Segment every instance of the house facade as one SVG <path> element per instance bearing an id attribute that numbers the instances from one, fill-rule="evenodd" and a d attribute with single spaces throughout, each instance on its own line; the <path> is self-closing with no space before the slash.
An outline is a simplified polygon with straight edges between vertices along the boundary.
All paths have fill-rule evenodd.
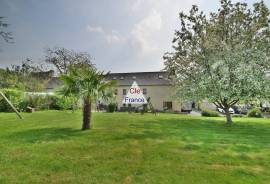
<path id="1" fill-rule="evenodd" d="M 114 80 L 117 82 L 117 86 L 115 90 L 116 101 L 118 110 L 122 107 L 128 107 L 126 106 L 132 107 L 141 105 L 127 104 L 122 103 L 130 88 L 134 81 L 136 81 L 138 85 L 143 92 L 143 94 L 146 99 L 150 97 L 150 101 L 154 109 L 161 111 L 167 110 L 170 111 L 179 111 L 183 110 L 181 104 L 176 100 L 172 98 L 173 92 L 173 87 L 170 82 L 168 78 L 168 73 L 163 71 L 159 71 L 155 72 L 144 72 L 122 73 L 111 73 L 106 76 L 106 80 Z"/>
<path id="2" fill-rule="evenodd" d="M 210 103 L 206 100 L 205 100 L 200 103 L 191 102 L 189 103 L 181 103 L 173 97 L 173 86 L 170 81 L 168 77 L 168 73 L 164 71 L 157 71 L 155 72 L 142 72 L 120 73 L 110 73 L 104 77 L 108 80 L 116 80 L 117 84 L 115 91 L 115 100 L 117 104 L 117 109 L 119 110 L 126 107 L 134 107 L 143 106 L 136 104 L 137 105 L 131 104 L 124 104 L 123 101 L 127 94 L 134 81 L 135 81 L 143 92 L 143 94 L 146 99 L 150 98 L 150 101 L 154 109 L 161 111 L 168 111 L 181 112 L 185 111 L 185 112 L 193 110 L 207 109 L 216 110 L 216 106 L 214 104 Z M 52 77 L 48 83 L 46 89 L 46 93 L 52 93 L 63 84 L 58 77 Z M 261 105 L 265 108 L 269 108 L 269 104 L 268 102 Z M 270 77 L 270 72 L 266 72 L 266 76 Z"/>
<path id="3" fill-rule="evenodd" d="M 143 106 L 140 104 L 123 104 L 123 100 L 126 96 L 128 92 L 134 81 L 135 81 L 143 92 L 143 94 L 146 99 L 150 98 L 150 102 L 155 110 L 162 111 L 175 111 L 173 112 L 190 111 L 191 109 L 191 104 L 182 104 L 177 101 L 173 96 L 173 86 L 168 78 L 168 73 L 164 71 L 158 71 L 154 72 L 142 72 L 120 73 L 110 73 L 104 77 L 108 80 L 115 80 L 117 84 L 115 91 L 115 99 L 117 106 L 118 111 L 119 109 L 127 107 L 134 107 Z M 46 88 L 46 92 L 53 92 L 59 88 L 62 84 L 61 80 L 57 77 L 53 77 L 48 83 Z"/>

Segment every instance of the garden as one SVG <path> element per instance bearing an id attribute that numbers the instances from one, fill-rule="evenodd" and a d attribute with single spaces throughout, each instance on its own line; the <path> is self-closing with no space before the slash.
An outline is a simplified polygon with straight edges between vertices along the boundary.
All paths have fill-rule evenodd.
<path id="1" fill-rule="evenodd" d="M 162 24 L 161 17 L 158 11 L 153 11 L 154 17 L 147 17 L 139 23 L 134 24 L 134 29 L 128 32 L 126 37 L 120 39 L 121 32 L 109 28 L 87 26 L 87 34 L 97 33 L 105 36 L 111 47 L 98 48 L 99 44 L 94 41 L 80 42 L 78 35 L 86 40 L 81 31 L 71 34 L 70 46 L 76 48 L 76 42 L 88 49 L 99 50 L 110 59 L 105 62 L 101 60 L 97 64 L 105 63 L 106 67 L 114 65 L 115 58 L 121 58 L 118 68 L 131 57 L 130 62 L 124 64 L 129 68 L 135 64 L 146 67 L 152 63 L 152 68 L 161 65 L 168 75 L 157 79 L 169 81 L 167 86 L 174 92 L 167 97 L 182 104 L 190 102 L 195 105 L 189 110 L 195 114 L 182 114 L 171 111 L 161 112 L 154 108 L 148 96 L 146 105 L 145 98 L 130 98 L 123 92 L 124 103 L 140 103 L 142 110 L 134 109 L 137 113 L 132 113 L 130 104 L 128 104 L 128 112 L 114 112 L 117 108 L 116 97 L 117 79 L 107 80 L 108 74 L 97 67 L 92 56 L 86 52 L 76 51 L 62 47 L 46 48 L 43 59 L 24 58 L 5 68 L 1 62 L 0 75 L 0 183 L 21 183 L 25 184 L 38 183 L 114 184 L 118 183 L 129 184 L 133 183 L 176 184 L 215 184 L 219 183 L 234 184 L 267 184 L 270 180 L 270 121 L 269 117 L 270 85 L 270 11 L 264 1 L 255 2 L 252 6 L 244 2 L 233 2 L 229 0 L 220 0 L 219 8 L 207 14 L 200 10 L 196 4 L 188 11 L 181 10 L 178 15 L 178 26 L 173 34 L 171 50 L 163 54 L 163 64 L 150 62 L 148 54 L 157 54 L 159 59 L 164 49 L 156 49 L 156 45 L 163 45 L 160 40 L 166 40 L 152 33 L 161 31 L 163 25 L 152 30 L 151 26 L 156 26 L 151 21 Z M 57 26 L 51 26 L 49 38 L 44 35 L 44 43 L 40 40 L 45 32 L 34 32 L 28 42 L 18 44 L 28 47 L 18 52 L 14 51 L 10 52 L 2 60 L 6 65 L 10 58 L 22 58 L 21 54 L 28 50 L 33 50 L 33 55 L 37 57 L 37 50 L 27 46 L 45 45 L 55 38 L 55 44 L 63 42 L 55 35 L 64 35 L 63 31 L 56 34 Z M 4 17 L 0 15 L 0 39 L 6 44 L 16 44 L 9 24 Z M 87 7 L 84 16 L 70 19 L 63 15 L 74 28 L 81 28 L 77 23 L 90 12 Z M 152 45 L 143 39 L 145 35 L 135 31 L 151 31 L 145 38 L 159 37 L 156 41 L 160 42 Z M 43 18 L 34 22 L 51 22 L 51 20 L 46 21 L 47 14 L 30 15 L 35 18 Z M 203 101 L 217 108 L 199 108 Z M 20 6 L 9 4 L 8 8 L 13 7 L 40 7 L 31 5 L 34 1 L 27 6 Z M 144 91 L 132 88 L 130 92 L 140 94 Z M 109 54 L 116 51 L 120 55 L 114 58 Z M 99 105 L 103 105 L 107 111 L 99 111 Z M 20 18 L 19 12 L 10 14 Z M 38 40 L 38 44 L 31 44 L 31 40 Z M 132 47 L 121 45 L 132 42 Z M 136 62 L 140 58 L 145 58 L 144 62 Z M 51 7 L 45 3 L 41 8 Z M 123 47 L 117 49 L 116 42 Z M 26 32 L 25 26 L 19 31 Z M 131 50 L 125 53 L 124 47 Z M 244 114 L 240 107 L 247 110 Z M 16 49 L 11 46 L 4 49 Z M 139 80 L 151 80 L 146 77 Z M 161 85 L 158 82 L 150 85 Z M 34 13 L 40 11 L 24 11 Z M 133 82 L 138 79 L 132 77 Z M 144 50 L 132 50 L 137 48 Z M 125 80 L 122 76 L 119 80 Z M 200 113 L 194 111 L 200 109 Z M 233 113 L 239 110 L 239 114 Z M 57 10 L 57 14 L 62 12 Z"/>
<path id="2" fill-rule="evenodd" d="M 255 183 L 267 183 L 270 179 L 270 128 L 269 119 L 247 118 L 234 118 L 234 124 L 230 126 L 226 125 L 223 117 L 197 117 L 188 115 L 170 114 L 160 114 L 156 116 L 152 114 L 104 113 L 93 113 L 93 126 L 91 131 L 80 131 L 82 116 L 81 111 L 40 111 L 32 114 L 22 112 L 23 120 L 18 119 L 14 113 L 0 113 L 0 183 L 109 183 L 191 183 L 211 184 L 222 183 L 244 184 Z"/>

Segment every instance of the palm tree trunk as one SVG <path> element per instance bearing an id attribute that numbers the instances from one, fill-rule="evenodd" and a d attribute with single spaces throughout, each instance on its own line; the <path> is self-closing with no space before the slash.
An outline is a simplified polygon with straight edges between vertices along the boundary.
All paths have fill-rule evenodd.
<path id="1" fill-rule="evenodd" d="M 90 97 L 85 97 L 87 98 L 84 98 L 83 116 L 83 121 L 82 130 L 86 130 L 91 128 L 91 103 Z"/>

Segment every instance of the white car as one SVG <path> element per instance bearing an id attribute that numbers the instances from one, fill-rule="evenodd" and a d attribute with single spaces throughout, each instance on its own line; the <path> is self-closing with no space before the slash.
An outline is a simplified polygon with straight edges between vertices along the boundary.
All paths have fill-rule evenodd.
<path id="1" fill-rule="evenodd" d="M 219 108 L 216 109 L 221 113 L 225 114 L 225 111 L 223 109 Z M 230 114 L 234 114 L 235 113 L 234 109 L 230 108 L 229 109 Z"/>

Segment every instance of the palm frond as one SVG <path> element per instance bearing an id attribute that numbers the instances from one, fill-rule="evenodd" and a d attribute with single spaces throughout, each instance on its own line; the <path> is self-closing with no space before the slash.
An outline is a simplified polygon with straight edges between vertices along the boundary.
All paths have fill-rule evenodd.
<path id="1" fill-rule="evenodd" d="M 115 96 L 112 88 L 116 85 L 116 81 L 106 81 L 104 72 L 97 71 L 96 69 L 84 67 L 85 68 L 71 68 L 69 73 L 61 76 L 60 78 L 63 82 L 64 84 L 60 90 L 59 91 L 60 94 L 67 96 L 72 94 L 78 96 L 82 98 L 88 97 L 92 99 L 93 101 L 102 100 L 100 99 L 107 101 Z"/>

